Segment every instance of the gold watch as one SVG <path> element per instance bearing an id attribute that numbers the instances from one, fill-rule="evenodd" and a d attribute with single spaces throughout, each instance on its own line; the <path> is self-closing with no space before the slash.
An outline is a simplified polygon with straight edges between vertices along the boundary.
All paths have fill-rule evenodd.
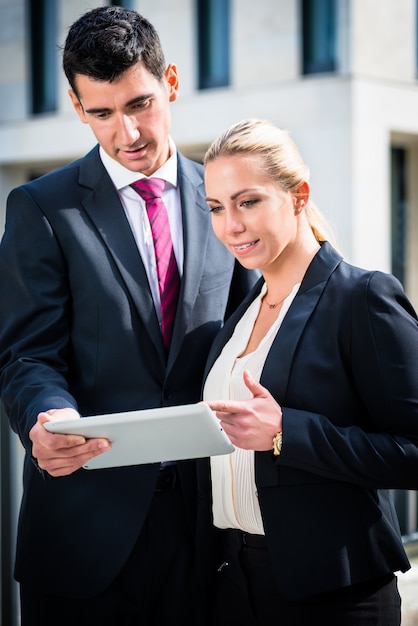
<path id="1" fill-rule="evenodd" d="M 273 439 L 273 452 L 274 456 L 278 456 L 281 454 L 282 446 L 282 431 L 279 431 L 275 436 Z"/>

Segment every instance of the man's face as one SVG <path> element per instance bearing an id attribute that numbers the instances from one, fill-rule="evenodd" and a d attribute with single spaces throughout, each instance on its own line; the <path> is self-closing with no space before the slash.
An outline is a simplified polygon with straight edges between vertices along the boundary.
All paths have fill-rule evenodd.
<path id="1" fill-rule="evenodd" d="M 139 63 L 130 68 L 114 82 L 98 81 L 81 74 L 76 77 L 76 83 L 79 99 L 71 89 L 70 94 L 74 107 L 82 122 L 90 126 L 98 142 L 109 156 L 131 171 L 140 172 L 148 176 L 155 172 L 169 157 L 169 146 L 168 137 L 171 125 L 170 104 L 178 98 L 178 79 L 177 70 L 174 65 L 168 65 L 164 79 L 160 82 Z"/>

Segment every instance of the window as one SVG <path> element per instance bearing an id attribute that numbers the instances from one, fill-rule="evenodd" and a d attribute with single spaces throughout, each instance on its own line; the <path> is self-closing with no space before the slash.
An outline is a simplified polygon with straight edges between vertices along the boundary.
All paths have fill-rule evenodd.
<path id="1" fill-rule="evenodd" d="M 302 10 L 302 42 L 303 74 L 308 74 L 326 72 L 332 72 L 336 70 L 336 4 L 335 0 L 302 0 L 301 8 Z"/>
<path id="2" fill-rule="evenodd" d="M 396 490 L 392 490 L 391 495 L 396 511 L 402 535 L 406 541 L 415 541 L 417 535 L 418 503 L 417 495 L 416 491 Z"/>
<path id="3" fill-rule="evenodd" d="M 56 42 L 57 20 L 56 0 L 31 0 L 29 13 L 30 21 L 30 52 L 32 99 L 32 113 L 37 114 L 55 111 L 57 107 L 57 81 L 58 59 L 58 50 Z"/>
<path id="4" fill-rule="evenodd" d="M 405 277 L 406 249 L 406 150 L 402 148 L 392 148 L 391 151 L 391 271 L 404 285 Z"/>
<path id="5" fill-rule="evenodd" d="M 118 6 L 122 7 L 126 9 L 133 10 L 135 9 L 135 0 L 115 0 L 109 2 L 109 5 Z"/>
<path id="6" fill-rule="evenodd" d="M 416 68 L 416 74 L 418 77 L 418 0 L 416 0 L 415 7 L 415 52 L 416 58 L 415 56 Z"/>
<path id="7" fill-rule="evenodd" d="M 197 27 L 198 39 L 198 89 L 205 89 L 219 87 L 228 85 L 230 80 L 230 44 L 229 40 L 230 28 L 230 0 L 197 0 L 197 17 L 198 23 Z"/>

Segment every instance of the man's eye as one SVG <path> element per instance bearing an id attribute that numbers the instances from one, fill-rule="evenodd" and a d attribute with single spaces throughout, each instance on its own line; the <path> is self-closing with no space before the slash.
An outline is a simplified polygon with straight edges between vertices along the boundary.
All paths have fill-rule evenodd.
<path id="1" fill-rule="evenodd" d="M 134 110 L 143 109 L 149 106 L 150 102 L 149 98 L 148 100 L 143 100 L 139 101 L 132 105 L 132 107 Z"/>

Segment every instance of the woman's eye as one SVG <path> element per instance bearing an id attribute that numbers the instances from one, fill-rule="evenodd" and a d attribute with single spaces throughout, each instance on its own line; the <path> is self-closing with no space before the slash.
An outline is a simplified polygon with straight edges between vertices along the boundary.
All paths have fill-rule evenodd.
<path id="1" fill-rule="evenodd" d="M 221 211 L 222 210 L 222 206 L 210 206 L 209 208 L 211 213 L 217 213 Z"/>
<path id="2" fill-rule="evenodd" d="M 245 207 L 249 207 L 253 206 L 259 202 L 259 200 L 257 199 L 250 199 L 241 202 L 241 206 Z"/>

